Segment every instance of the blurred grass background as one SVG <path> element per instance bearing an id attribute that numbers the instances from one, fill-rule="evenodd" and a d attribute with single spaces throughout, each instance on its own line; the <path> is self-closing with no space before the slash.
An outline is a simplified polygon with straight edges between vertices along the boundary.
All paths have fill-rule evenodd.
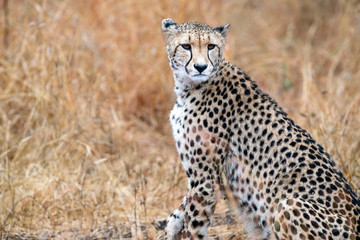
<path id="1" fill-rule="evenodd" d="M 263 89 L 271 94 L 299 125 L 305 128 L 333 157 L 355 190 L 359 193 L 360 177 L 360 2 L 352 0 L 314 0 L 295 1 L 279 0 L 271 1 L 249 0 L 169 1 L 153 0 L 89 1 L 1 0 L 0 19 L 0 237 L 35 238 L 112 238 L 157 239 L 161 234 L 161 223 L 180 202 L 186 191 L 186 178 L 174 147 L 168 116 L 174 102 L 172 75 L 164 48 L 165 44 L 160 27 L 162 19 L 169 17 L 180 23 L 188 21 L 199 21 L 214 26 L 230 23 L 231 29 L 227 43 L 226 58 L 246 71 Z M 225 226 L 217 226 L 218 232 L 231 231 Z"/>

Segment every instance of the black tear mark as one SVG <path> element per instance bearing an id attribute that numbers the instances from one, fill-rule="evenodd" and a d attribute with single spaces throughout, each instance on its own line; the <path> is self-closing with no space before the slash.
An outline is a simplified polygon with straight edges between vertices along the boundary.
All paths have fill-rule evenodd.
<path id="1" fill-rule="evenodd" d="M 192 52 L 190 49 L 191 57 L 190 55 L 190 60 L 186 63 L 185 68 L 186 73 L 189 74 L 188 69 L 187 68 L 189 64 L 192 59 L 193 55 L 192 57 Z"/>
<path id="2" fill-rule="evenodd" d="M 173 59 L 175 57 L 177 50 L 180 45 L 178 45 L 175 49 L 173 55 Z"/>
<path id="3" fill-rule="evenodd" d="M 207 55 L 208 59 L 210 62 L 213 68 L 214 68 L 214 65 L 210 57 L 209 52 L 210 51 L 207 51 Z"/>

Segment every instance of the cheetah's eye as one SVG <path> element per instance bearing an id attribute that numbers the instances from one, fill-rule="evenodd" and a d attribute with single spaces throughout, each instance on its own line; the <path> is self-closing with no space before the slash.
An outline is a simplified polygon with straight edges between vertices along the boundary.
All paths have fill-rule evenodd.
<path id="1" fill-rule="evenodd" d="M 182 47 L 186 50 L 190 50 L 191 49 L 191 45 L 189 44 L 181 44 Z"/>
<path id="2" fill-rule="evenodd" d="M 208 50 L 212 50 L 217 46 L 214 44 L 208 44 L 208 47 L 207 45 Z"/>

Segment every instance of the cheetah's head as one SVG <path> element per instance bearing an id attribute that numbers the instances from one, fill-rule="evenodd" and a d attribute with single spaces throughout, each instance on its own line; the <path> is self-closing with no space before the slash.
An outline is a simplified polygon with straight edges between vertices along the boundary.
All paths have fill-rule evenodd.
<path id="1" fill-rule="evenodd" d="M 165 36 L 167 44 L 166 49 L 172 70 L 174 74 L 175 80 L 188 85 L 193 86 L 206 81 L 216 73 L 223 59 L 225 40 L 230 28 L 229 24 L 219 27 L 213 28 L 205 24 L 189 22 L 180 25 L 169 19 L 164 19 L 162 22 L 162 31 Z"/>

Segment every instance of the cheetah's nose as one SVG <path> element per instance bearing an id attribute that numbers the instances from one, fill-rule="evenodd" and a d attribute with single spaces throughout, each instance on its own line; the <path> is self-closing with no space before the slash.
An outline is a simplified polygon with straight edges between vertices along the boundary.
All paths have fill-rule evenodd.
<path id="1" fill-rule="evenodd" d="M 207 68 L 207 64 L 203 65 L 195 64 L 194 67 L 197 71 L 198 69 L 198 71 L 200 74 Z"/>

